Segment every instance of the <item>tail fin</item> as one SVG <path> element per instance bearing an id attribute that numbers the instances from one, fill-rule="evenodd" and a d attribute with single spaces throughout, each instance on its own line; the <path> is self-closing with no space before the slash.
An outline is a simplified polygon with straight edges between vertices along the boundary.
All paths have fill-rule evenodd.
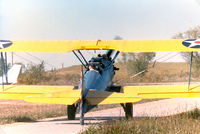
<path id="1" fill-rule="evenodd" d="M 17 80 L 21 69 L 21 65 L 16 64 L 14 65 L 8 70 L 7 75 L 8 80 L 8 84 L 12 84 L 17 83 Z M 1 75 L 0 78 L 0 84 L 6 83 L 6 76 L 5 73 L 2 77 Z M 3 81 L 2 83 L 2 78 L 3 77 Z"/>

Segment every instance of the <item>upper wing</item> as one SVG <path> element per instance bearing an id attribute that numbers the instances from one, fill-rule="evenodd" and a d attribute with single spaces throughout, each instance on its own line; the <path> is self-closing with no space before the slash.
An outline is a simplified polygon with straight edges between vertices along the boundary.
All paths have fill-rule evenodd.
<path id="1" fill-rule="evenodd" d="M 179 39 L 174 39 L 172 40 L 108 40 L 88 41 L 72 40 L 67 41 L 63 40 L 57 41 L 54 40 L 50 41 L 11 41 L 11 46 L 10 44 L 6 47 L 1 47 L 4 49 L 0 49 L 0 51 L 9 52 L 67 52 L 75 50 L 79 50 L 106 49 L 112 49 L 117 50 L 123 52 L 151 52 L 172 51 L 198 51 L 198 49 L 195 49 L 198 44 L 193 46 L 190 47 L 186 41 L 186 45 L 182 42 L 185 40 Z M 1 42 L 3 40 L 0 40 L 0 44 Z"/>

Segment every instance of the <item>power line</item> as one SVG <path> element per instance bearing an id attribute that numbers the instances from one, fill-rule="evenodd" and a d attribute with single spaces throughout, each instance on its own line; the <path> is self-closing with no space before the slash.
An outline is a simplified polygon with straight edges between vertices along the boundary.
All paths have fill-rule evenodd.
<path id="1" fill-rule="evenodd" d="M 39 58 L 38 57 L 31 54 L 27 52 L 24 52 L 28 55 L 31 56 L 36 59 L 40 61 L 41 62 L 43 62 L 43 60 Z M 57 68 L 55 66 L 46 62 L 44 63 L 54 68 Z"/>
<path id="2" fill-rule="evenodd" d="M 42 62 L 43 61 L 39 58 L 30 54 L 27 52 L 25 52 L 26 54 L 33 57 L 38 60 Z"/>
<path id="3" fill-rule="evenodd" d="M 143 70 L 137 73 L 130 77 L 131 78 L 133 78 L 143 73 L 144 72 L 149 70 L 149 68 L 147 69 Z M 177 53 L 173 55 L 162 61 L 160 62 L 164 62 L 179 54 L 180 53 Z M 158 59 L 163 59 L 161 58 L 165 57 L 165 55 L 160 58 Z M 154 67 L 154 65 L 151 67 L 150 68 L 152 68 Z M 155 59 L 155 61 L 156 61 L 156 60 Z M 154 63 L 155 65 L 155 62 Z"/>
<path id="4" fill-rule="evenodd" d="M 168 53 L 156 59 L 156 60 L 154 61 L 159 60 L 165 57 L 170 54 L 171 54 L 169 51 Z"/>
<path id="5" fill-rule="evenodd" d="M 160 62 L 164 62 L 172 58 L 173 57 L 174 57 L 180 53 L 177 53 L 173 55 L 162 61 Z"/>
<path id="6" fill-rule="evenodd" d="M 33 62 L 30 60 L 26 58 L 24 58 L 24 57 L 19 55 L 15 53 L 12 53 L 16 56 L 19 57 L 24 60 L 32 63 L 36 64 L 38 63 Z"/>

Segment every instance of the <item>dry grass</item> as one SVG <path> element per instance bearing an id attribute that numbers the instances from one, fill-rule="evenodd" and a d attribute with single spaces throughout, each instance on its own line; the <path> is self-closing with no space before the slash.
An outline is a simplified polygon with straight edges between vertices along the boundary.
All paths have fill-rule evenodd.
<path id="1" fill-rule="evenodd" d="M 92 133 L 101 134 L 150 134 L 161 134 L 159 133 L 166 134 L 196 134 L 200 132 L 200 121 L 199 123 L 200 115 L 200 110 L 196 109 L 194 111 L 172 116 L 166 117 L 143 118 L 135 118 L 132 120 L 118 120 L 106 122 L 97 126 L 92 126 L 87 130 L 84 132 L 81 133 L 83 134 L 94 134 Z"/>
<path id="2" fill-rule="evenodd" d="M 16 122 L 25 122 L 36 121 L 36 120 L 45 118 L 62 116 L 66 115 L 66 106 L 64 105 L 59 105 L 45 104 L 41 104 L 27 103 L 23 101 L 19 101 L 3 100 L 4 101 L 0 101 L 0 124 L 4 124 Z"/>
<path id="3" fill-rule="evenodd" d="M 120 67 L 120 71 L 117 71 L 114 80 L 115 82 L 121 85 L 126 85 L 129 83 L 139 83 L 141 82 L 146 83 L 150 83 L 169 82 L 186 82 L 188 81 L 189 71 L 189 64 L 183 62 L 181 63 L 169 62 L 167 63 L 156 63 L 154 67 L 152 67 L 152 64 L 150 65 L 148 70 L 145 74 L 144 76 L 138 75 L 135 78 L 134 76 L 133 78 L 134 74 L 130 75 L 127 73 L 126 65 L 118 64 L 115 65 L 118 67 Z M 197 73 L 193 72 L 192 71 L 192 75 L 191 80 L 195 82 L 198 81 L 200 81 L 200 77 Z"/>

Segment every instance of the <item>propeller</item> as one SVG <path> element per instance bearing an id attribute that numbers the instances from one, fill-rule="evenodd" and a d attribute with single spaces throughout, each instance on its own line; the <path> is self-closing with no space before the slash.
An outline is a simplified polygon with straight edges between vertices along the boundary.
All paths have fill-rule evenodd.
<path id="1" fill-rule="evenodd" d="M 111 56 L 114 51 L 115 50 L 108 50 L 106 53 L 106 54 L 108 58 L 111 57 Z"/>

